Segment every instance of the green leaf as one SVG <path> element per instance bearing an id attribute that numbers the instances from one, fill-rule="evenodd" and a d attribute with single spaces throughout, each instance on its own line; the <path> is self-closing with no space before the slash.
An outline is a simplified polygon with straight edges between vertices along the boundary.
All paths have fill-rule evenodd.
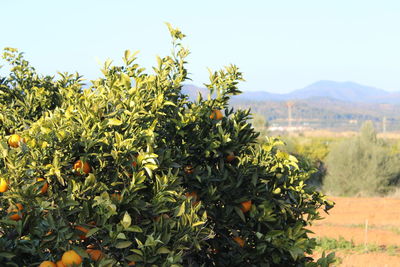
<path id="1" fill-rule="evenodd" d="M 94 234 L 100 230 L 100 228 L 93 228 L 88 231 L 90 232 L 87 232 L 85 236 L 88 237 L 92 236 Z"/>
<path id="2" fill-rule="evenodd" d="M 121 223 L 124 228 L 125 229 L 129 228 L 129 227 L 131 224 L 131 216 L 127 213 L 129 212 L 125 212 L 123 219 L 122 218 Z"/>
<path id="3" fill-rule="evenodd" d="M 162 254 L 167 254 L 171 252 L 167 247 L 160 247 L 157 251 L 157 253 Z"/>
<path id="4" fill-rule="evenodd" d="M 121 249 L 126 248 L 132 245 L 132 242 L 130 241 L 120 241 L 122 242 L 118 242 L 115 246 L 116 248 Z"/>
<path id="5" fill-rule="evenodd" d="M 183 202 L 180 207 L 176 215 L 178 217 L 182 216 L 185 212 L 185 202 Z"/>
<path id="6" fill-rule="evenodd" d="M 122 123 L 123 122 L 115 118 L 111 118 L 113 119 L 109 119 L 107 123 L 107 125 L 112 126 L 120 126 Z"/>

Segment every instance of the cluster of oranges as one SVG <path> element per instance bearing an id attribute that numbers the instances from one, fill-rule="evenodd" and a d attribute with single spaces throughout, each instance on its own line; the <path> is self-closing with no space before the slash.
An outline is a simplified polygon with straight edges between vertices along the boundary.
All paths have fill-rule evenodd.
<path id="1" fill-rule="evenodd" d="M 73 250 L 69 250 L 69 251 L 64 252 L 61 259 L 55 263 L 50 261 L 44 261 L 38 266 L 41 267 L 70 267 L 81 264 L 83 260 L 82 259 L 82 258 L 78 253 Z"/>
<path id="2" fill-rule="evenodd" d="M 82 258 L 78 253 L 73 250 L 69 250 L 64 253 L 61 259 L 55 263 L 50 261 L 43 261 L 38 267 L 66 267 L 82 264 Z M 90 173 L 92 169 L 90 165 L 87 161 L 78 160 L 73 164 L 73 169 L 77 175 L 88 174 Z M 9 218 L 15 221 L 21 220 L 23 215 L 23 204 L 17 203 L 14 208 L 9 209 L 10 214 Z M 18 148 L 26 140 L 17 134 L 12 134 L 8 140 L 8 145 L 13 148 Z M 86 251 L 92 260 L 97 261 L 104 257 L 103 251 L 97 249 L 89 248 Z M 213 109 L 209 119 L 222 120 L 223 116 L 222 112 L 217 109 Z M 0 178 L 0 193 L 8 192 L 9 186 L 7 182 L 4 178 Z M 44 183 L 39 192 L 44 195 L 47 191 L 49 185 L 44 178 L 37 178 L 36 181 Z M 193 199 L 192 205 L 197 205 L 199 202 L 199 198 L 196 192 L 185 193 L 185 196 Z M 74 228 L 82 233 L 79 237 L 83 240 L 86 239 L 86 234 L 90 231 L 86 228 L 81 226 L 77 226 Z M 249 200 L 241 203 L 241 210 L 245 213 L 251 209 L 252 202 Z M 233 240 L 243 248 L 246 242 L 240 237 L 234 237 Z M 194 168 L 190 165 L 185 167 L 184 172 L 187 174 L 193 174 Z M 227 162 L 231 162 L 235 160 L 235 156 L 232 152 L 227 155 L 226 160 Z M 128 266 L 134 266 L 135 262 L 128 262 Z M 137 166 L 136 160 L 133 163 L 133 167 Z"/>

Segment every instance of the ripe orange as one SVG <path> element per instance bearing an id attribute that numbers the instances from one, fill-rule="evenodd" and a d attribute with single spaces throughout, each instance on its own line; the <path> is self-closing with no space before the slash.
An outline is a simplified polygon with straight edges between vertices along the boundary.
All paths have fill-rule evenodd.
<path id="1" fill-rule="evenodd" d="M 79 236 L 81 240 L 85 240 L 86 239 L 86 235 L 89 231 L 88 229 L 82 226 L 75 226 L 75 229 L 83 233 L 84 234 L 79 235 Z"/>
<path id="2" fill-rule="evenodd" d="M 61 260 L 63 264 L 67 267 L 70 267 L 74 265 L 78 265 L 82 263 L 82 257 L 73 250 L 71 250 L 64 252 L 64 253 Z"/>
<path id="3" fill-rule="evenodd" d="M 73 168 L 76 172 L 80 174 L 82 172 L 86 174 L 90 173 L 91 171 L 91 167 L 89 163 L 85 161 L 84 163 L 82 160 L 77 160 L 74 164 Z"/>
<path id="4" fill-rule="evenodd" d="M 128 263 L 128 266 L 132 266 L 136 265 L 135 261 L 132 261 Z"/>
<path id="5" fill-rule="evenodd" d="M 10 136 L 8 140 L 8 143 L 10 147 L 17 148 L 19 147 L 21 141 L 23 141 L 23 140 L 18 134 L 14 134 Z"/>
<path id="6" fill-rule="evenodd" d="M 97 261 L 101 259 L 103 256 L 103 254 L 101 250 L 93 249 L 87 249 L 86 251 L 89 255 L 93 261 Z"/>
<path id="7" fill-rule="evenodd" d="M 58 266 L 54 263 L 50 261 L 44 261 L 38 266 L 41 267 L 56 267 Z"/>
<path id="8" fill-rule="evenodd" d="M 228 162 L 231 162 L 235 160 L 236 158 L 234 154 L 234 153 L 231 152 L 226 158 L 227 163 Z"/>
<path id="9" fill-rule="evenodd" d="M 42 194 L 45 194 L 47 192 L 48 188 L 48 184 L 49 183 L 45 182 L 40 191 L 41 191 Z M 37 178 L 37 182 L 45 181 L 45 179 L 43 178 Z"/>
<path id="10" fill-rule="evenodd" d="M 246 201 L 245 201 L 241 203 L 241 209 L 243 213 L 244 213 L 248 212 L 251 208 L 252 205 L 252 201 L 250 200 Z"/>
<path id="11" fill-rule="evenodd" d="M 210 117 L 210 119 L 222 120 L 223 116 L 222 112 L 220 110 L 216 109 L 214 109 L 211 114 Z"/>
<path id="12" fill-rule="evenodd" d="M 245 242 L 242 238 L 238 237 L 235 237 L 233 238 L 234 240 L 240 247 L 244 247 L 245 243 Z"/>
<path id="13" fill-rule="evenodd" d="M 194 170 L 193 166 L 189 165 L 187 166 L 185 166 L 184 171 L 185 173 L 189 175 L 189 174 L 193 174 Z"/>
<path id="14" fill-rule="evenodd" d="M 56 267 L 65 267 L 65 266 L 61 260 L 59 260 L 58 262 L 57 260 Z"/>
<path id="15" fill-rule="evenodd" d="M 0 192 L 3 193 L 7 191 L 8 191 L 8 185 L 7 181 L 3 178 L 1 178 L 0 181 Z"/>
<path id="16" fill-rule="evenodd" d="M 9 210 L 9 213 L 14 213 L 8 217 L 11 218 L 9 219 L 16 221 L 17 221 L 22 219 L 23 214 L 22 212 L 20 216 L 18 213 L 19 212 L 23 210 L 23 208 L 22 204 L 18 203 L 16 205 L 17 209 L 13 209 Z"/>

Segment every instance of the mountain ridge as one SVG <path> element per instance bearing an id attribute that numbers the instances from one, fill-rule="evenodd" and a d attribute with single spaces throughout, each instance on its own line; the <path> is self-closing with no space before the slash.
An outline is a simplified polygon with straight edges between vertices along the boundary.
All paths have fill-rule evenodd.
<path id="1" fill-rule="evenodd" d="M 277 101 L 300 100 L 317 97 L 337 99 L 338 100 L 347 102 L 370 103 L 378 103 L 382 104 L 386 103 L 391 104 L 400 104 L 400 92 L 389 92 L 375 87 L 363 85 L 358 83 L 349 81 L 341 82 L 326 80 L 322 80 L 311 84 L 303 88 L 291 91 L 291 92 L 282 94 L 263 91 L 245 91 L 241 94 L 232 98 L 236 100 L 257 101 Z M 209 91 L 205 88 L 198 87 L 194 85 L 184 85 L 184 93 L 188 94 L 190 98 L 191 98 L 199 92 L 205 97 Z"/>

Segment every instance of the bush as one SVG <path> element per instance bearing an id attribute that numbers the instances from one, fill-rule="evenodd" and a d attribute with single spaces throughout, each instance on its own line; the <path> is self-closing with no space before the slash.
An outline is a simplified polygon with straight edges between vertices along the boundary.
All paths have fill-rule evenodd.
<path id="1" fill-rule="evenodd" d="M 191 102 L 181 91 L 183 82 L 188 79 L 185 59 L 189 52 L 179 44 L 184 34 L 168 25 L 173 41 L 173 55 L 159 58 L 153 74 L 147 74 L 135 61 L 137 53 L 124 52 L 124 66 L 114 66 L 108 60 L 102 70 L 104 77 L 94 80 L 90 88 L 84 89 L 79 75 L 71 76 L 64 74 L 58 82 L 48 77 L 39 77 L 17 51 L 8 49 L 5 57 L 21 59 L 11 63 L 13 68 L 10 76 L 1 80 L 1 102 L 2 138 L 0 144 L 2 164 L 1 172 L 2 186 L 0 219 L 0 262 L 2 266 L 36 266 L 43 261 L 69 260 L 87 266 L 202 266 L 327 266 L 332 260 L 332 255 L 315 263 L 305 254 L 311 254 L 316 244 L 315 239 L 309 238 L 306 227 L 319 217 L 319 207 L 330 208 L 332 204 L 321 194 L 305 186 L 309 174 L 299 168 L 295 158 L 277 148 L 281 141 L 269 138 L 263 146 L 256 145 L 257 134 L 249 123 L 249 111 L 227 109 L 230 96 L 240 93 L 237 86 L 243 76 L 234 65 L 210 74 L 209 95 L 216 93 L 216 98 L 203 99 L 200 95 L 196 102 Z M 13 103 L 12 110 L 7 110 L 8 103 Z"/>
<path id="2" fill-rule="evenodd" d="M 330 147 L 332 143 L 337 141 L 330 138 L 312 137 L 294 137 L 284 136 L 285 145 L 282 149 L 292 154 L 297 158 L 302 169 L 306 171 L 311 173 L 310 177 L 307 182 L 308 184 L 321 188 L 323 184 L 327 171 L 326 165 L 325 163 L 326 157 L 329 152 Z"/>
<path id="3" fill-rule="evenodd" d="M 390 148 L 384 141 L 377 138 L 372 122 L 368 120 L 361 128 L 359 136 L 345 140 L 333 147 L 327 158 L 328 174 L 324 183 L 324 190 L 336 195 L 350 196 L 361 195 L 369 196 L 386 194 L 397 186 L 400 176 L 400 160 L 399 155 L 393 155 Z"/>

